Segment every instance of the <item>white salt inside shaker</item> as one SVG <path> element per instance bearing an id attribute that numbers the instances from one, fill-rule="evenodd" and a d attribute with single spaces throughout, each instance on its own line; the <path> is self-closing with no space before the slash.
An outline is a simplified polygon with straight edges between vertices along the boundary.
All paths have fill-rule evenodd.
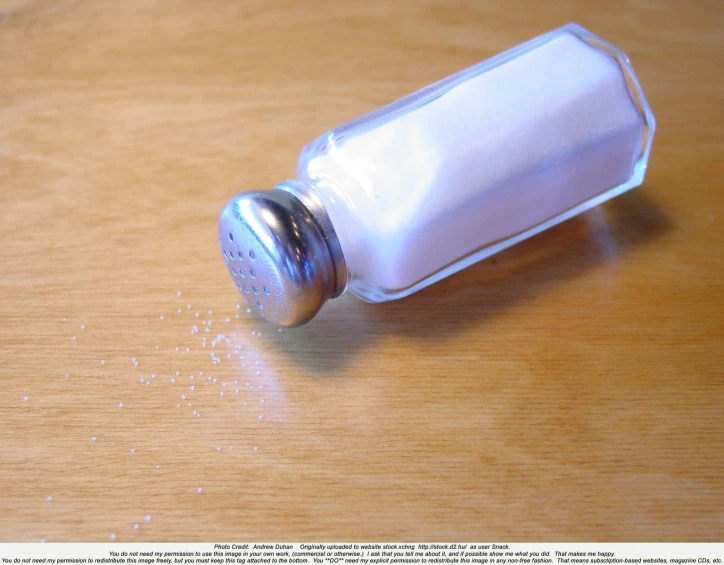
<path id="1" fill-rule="evenodd" d="M 575 24 L 568 24 L 322 135 L 301 151 L 296 180 L 283 182 L 272 191 L 242 193 L 229 202 L 220 216 L 219 236 L 226 263 L 240 291 L 260 314 L 279 325 L 299 325 L 312 318 L 324 302 L 347 289 L 364 300 L 375 302 L 401 298 L 642 183 L 655 127 L 653 117 L 626 55 Z"/>

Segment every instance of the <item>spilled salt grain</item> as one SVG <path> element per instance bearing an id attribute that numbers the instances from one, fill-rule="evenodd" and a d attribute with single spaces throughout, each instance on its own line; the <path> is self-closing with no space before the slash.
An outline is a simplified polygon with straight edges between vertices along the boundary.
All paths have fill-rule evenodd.
<path id="1" fill-rule="evenodd" d="M 52 495 L 51 497 L 50 495 L 46 497 L 46 501 L 52 501 Z"/>
<path id="2" fill-rule="evenodd" d="M 128 451 L 130 451 L 130 453 L 134 453 L 136 451 L 134 450 L 136 449 L 132 448 Z"/>
<path id="3" fill-rule="evenodd" d="M 198 487 L 196 491 L 198 493 L 202 493 L 203 489 L 200 487 Z"/>
<path id="4" fill-rule="evenodd" d="M 109 536 L 109 540 L 112 541 L 116 539 L 116 534 L 112 533 Z"/>
<path id="5" fill-rule="evenodd" d="M 137 530 L 138 528 L 139 530 L 140 525 L 136 523 L 136 524 L 133 525 L 133 528 Z"/>
<path id="6" fill-rule="evenodd" d="M 121 401 L 119 404 L 118 402 L 118 407 L 121 408 L 123 408 L 123 404 Z"/>
<path id="7" fill-rule="evenodd" d="M 95 437 L 97 436 L 92 436 L 91 439 L 92 442 L 95 442 L 97 438 Z"/>
<path id="8" fill-rule="evenodd" d="M 28 401 L 29 399 L 29 397 L 28 396 L 24 396 L 23 399 L 23 401 Z"/>
<path id="9" fill-rule="evenodd" d="M 147 522 L 151 521 L 152 518 L 151 515 L 146 515 L 144 519 Z"/>
<path id="10" fill-rule="evenodd" d="M 179 289 L 176 293 L 177 297 L 178 297 L 182 296 L 182 293 Z"/>
<path id="11" fill-rule="evenodd" d="M 159 317 L 160 320 L 163 320 L 164 318 L 163 314 L 162 316 L 161 314 Z"/>

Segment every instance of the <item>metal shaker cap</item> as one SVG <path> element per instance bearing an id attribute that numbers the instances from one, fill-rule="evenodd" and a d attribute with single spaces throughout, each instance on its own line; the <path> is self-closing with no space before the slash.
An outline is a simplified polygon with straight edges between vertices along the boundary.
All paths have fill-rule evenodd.
<path id="1" fill-rule="evenodd" d="M 322 206 L 314 196 L 307 192 L 295 181 L 287 181 L 273 190 L 246 192 L 233 197 L 222 210 L 219 221 L 218 236 L 225 263 L 237 287 L 252 309 L 274 324 L 287 327 L 299 326 L 313 318 L 327 300 L 342 293 L 346 284 L 346 268 L 336 236 Z"/>

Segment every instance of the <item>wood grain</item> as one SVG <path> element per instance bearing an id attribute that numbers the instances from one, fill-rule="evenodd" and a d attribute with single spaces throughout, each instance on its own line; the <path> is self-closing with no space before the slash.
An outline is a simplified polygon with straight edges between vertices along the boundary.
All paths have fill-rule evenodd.
<path id="1" fill-rule="evenodd" d="M 511 540 L 722 541 L 724 534 L 724 375 L 722 181 L 724 63 L 721 2 L 629 1 L 540 2 L 419 2 L 43 1 L 0 2 L 0 404 L 0 541 L 104 541 L 114 532 L 118 541 Z M 577 21 L 625 50 L 631 58 L 659 122 L 646 185 L 409 298 L 373 307 L 348 296 L 330 302 L 316 321 L 299 330 L 280 332 L 246 313 L 222 264 L 216 241 L 216 218 L 226 199 L 244 188 L 268 188 L 293 174 L 298 151 L 309 139 L 343 122 L 568 21 Z M 210 343 L 221 332 L 232 342 Z"/>

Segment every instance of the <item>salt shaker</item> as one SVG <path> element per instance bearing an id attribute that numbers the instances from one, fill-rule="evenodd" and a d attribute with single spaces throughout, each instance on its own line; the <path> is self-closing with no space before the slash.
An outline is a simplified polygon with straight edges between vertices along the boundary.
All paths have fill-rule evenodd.
<path id="1" fill-rule="evenodd" d="M 655 126 L 654 118 L 628 59 L 623 52 L 575 24 L 568 24 L 469 68 L 326 133 L 303 148 L 299 158 L 296 179 L 284 181 L 272 190 L 246 192 L 231 198 L 221 213 L 218 232 L 225 263 L 237 287 L 255 311 L 279 326 L 298 326 L 312 319 L 326 301 L 348 290 L 365 301 L 380 302 L 404 297 L 508 247 L 643 183 Z"/>

